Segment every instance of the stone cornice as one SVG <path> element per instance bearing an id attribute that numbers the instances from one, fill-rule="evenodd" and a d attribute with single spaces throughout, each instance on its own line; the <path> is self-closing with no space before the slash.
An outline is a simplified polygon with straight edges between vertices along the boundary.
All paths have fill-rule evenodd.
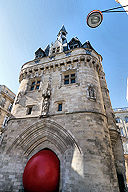
<path id="1" fill-rule="evenodd" d="M 53 72 L 57 70 L 61 71 L 63 66 L 65 70 L 67 70 L 67 66 L 70 64 L 72 67 L 73 68 L 76 62 L 79 66 L 84 64 L 86 66 L 90 68 L 93 68 L 99 73 L 101 66 L 101 62 L 100 64 L 99 59 L 91 55 L 84 53 L 79 53 L 81 54 L 74 55 L 69 57 L 57 59 L 38 64 L 29 66 L 25 68 L 22 68 L 21 72 L 20 73 L 19 82 L 20 82 L 24 79 L 29 79 L 37 77 L 41 77 L 43 73 L 49 72 Z M 78 66 L 77 67 L 78 69 Z"/>
<path id="2" fill-rule="evenodd" d="M 20 117 L 15 118 L 15 117 L 10 118 L 9 121 L 12 120 L 18 120 L 23 119 L 21 120 L 26 119 L 24 120 L 28 119 L 32 119 L 36 118 L 34 119 L 40 118 L 44 118 L 42 119 L 46 118 L 46 119 L 51 117 L 54 116 L 67 115 L 72 114 L 85 113 L 89 113 L 87 114 L 91 113 L 103 116 L 106 118 L 107 118 L 106 114 L 96 111 L 86 110 L 82 110 L 84 111 L 80 111 L 68 112 L 64 112 L 52 114 L 50 114 L 46 117 L 42 117 L 38 115 L 39 116 L 34 116 L 24 117 L 20 118 Z"/>
<path id="3" fill-rule="evenodd" d="M 102 56 L 99 54 L 94 50 L 92 50 L 88 48 L 84 48 L 80 47 L 81 48 L 76 48 L 72 50 L 70 50 L 63 52 L 55 54 L 45 57 L 32 60 L 27 62 L 23 64 L 21 70 L 28 67 L 25 66 L 32 65 L 37 65 L 38 63 L 40 64 L 44 63 L 42 64 L 49 63 L 52 59 L 53 57 L 55 61 L 60 60 L 68 58 L 69 55 L 70 57 L 73 56 L 73 57 L 80 54 L 89 54 L 87 53 L 90 52 L 92 56 L 96 57 L 99 61 L 100 63 L 102 60 Z M 80 52 L 81 50 L 81 53 Z"/>

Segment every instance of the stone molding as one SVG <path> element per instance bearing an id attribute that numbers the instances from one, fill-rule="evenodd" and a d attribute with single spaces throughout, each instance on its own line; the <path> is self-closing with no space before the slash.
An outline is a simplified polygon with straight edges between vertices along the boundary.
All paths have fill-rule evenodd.
<path id="1" fill-rule="evenodd" d="M 91 113 L 103 116 L 107 119 L 108 119 L 107 115 L 104 113 L 92 110 L 84 110 L 82 111 L 83 110 L 79 111 L 67 112 L 56 113 L 52 114 L 50 114 L 46 117 L 43 117 L 39 115 L 40 116 L 35 116 L 23 117 L 19 118 L 21 117 L 16 118 L 14 117 L 10 117 L 12 118 L 8 121 L 13 120 L 17 120 L 26 119 L 30 119 L 45 118 L 55 116 L 67 115 L 70 114 L 85 113 Z"/>
<path id="2" fill-rule="evenodd" d="M 50 120 L 43 119 L 35 123 L 29 127 L 25 128 L 25 129 L 15 140 L 12 144 L 7 150 L 7 153 L 10 153 L 10 151 L 15 152 L 16 148 L 20 148 L 22 149 L 22 153 L 21 156 L 29 156 L 38 146 L 47 141 L 55 146 L 60 152 L 62 154 L 68 149 L 72 147 L 77 147 L 81 154 L 81 151 L 74 137 L 70 132 L 66 130 L 61 126 L 55 122 Z"/>
<path id="3" fill-rule="evenodd" d="M 46 62 L 48 63 L 37 64 L 33 66 L 31 66 L 21 70 L 19 78 L 19 82 L 20 82 L 24 79 L 29 79 L 39 77 L 41 77 L 44 73 L 49 72 L 55 72 L 57 70 L 62 71 L 64 66 L 65 71 L 66 70 L 68 70 L 68 66 L 70 63 L 71 68 L 74 68 L 74 63 L 77 62 L 79 66 L 84 64 L 85 65 L 90 68 L 93 68 L 99 73 L 101 66 L 101 64 L 96 57 L 90 55 L 84 54 L 79 54 L 81 55 L 77 55 L 74 59 L 74 57 L 70 56 L 70 59 L 67 58 L 63 59 L 63 58 L 59 60 L 52 61 Z M 78 69 L 78 66 L 77 67 Z"/>

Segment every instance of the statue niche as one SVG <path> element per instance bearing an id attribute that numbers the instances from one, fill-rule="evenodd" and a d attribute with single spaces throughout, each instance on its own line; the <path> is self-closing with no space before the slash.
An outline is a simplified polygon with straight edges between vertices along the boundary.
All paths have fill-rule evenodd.
<path id="1" fill-rule="evenodd" d="M 47 90 L 43 92 L 42 97 L 43 95 L 43 103 L 42 108 L 42 112 L 43 113 L 40 115 L 44 117 L 48 115 L 50 102 L 51 90 L 49 83 L 47 89 Z"/>
<path id="2" fill-rule="evenodd" d="M 87 95 L 88 99 L 90 99 L 96 101 L 96 91 L 93 85 L 89 85 L 87 91 Z"/>

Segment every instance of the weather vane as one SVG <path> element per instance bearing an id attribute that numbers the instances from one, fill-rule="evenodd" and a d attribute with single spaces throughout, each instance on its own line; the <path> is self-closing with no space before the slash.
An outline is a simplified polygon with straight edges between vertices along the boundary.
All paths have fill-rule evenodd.
<path id="1" fill-rule="evenodd" d="M 124 6 L 115 7 L 110 9 L 104 10 L 105 11 L 94 10 L 89 13 L 87 17 L 87 25 L 92 28 L 96 28 L 97 27 L 102 23 L 103 19 L 103 13 L 113 13 L 117 12 L 119 13 L 124 12 L 128 12 L 128 10 L 123 11 L 125 10 L 119 10 L 117 9 L 128 7 L 128 5 L 124 5 Z M 119 2 L 118 0 L 117 2 Z"/>

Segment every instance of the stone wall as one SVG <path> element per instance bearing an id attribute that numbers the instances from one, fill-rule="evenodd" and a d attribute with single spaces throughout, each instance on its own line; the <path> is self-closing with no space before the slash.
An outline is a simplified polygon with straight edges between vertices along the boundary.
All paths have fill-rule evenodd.
<path id="1" fill-rule="evenodd" d="M 107 192 L 105 191 L 118 192 L 118 187 L 114 164 L 110 142 L 109 132 L 107 128 L 105 129 L 107 123 L 106 121 L 106 117 L 100 114 L 92 113 L 86 113 L 75 113 L 52 116 L 49 118 L 41 118 L 43 119 L 32 118 L 15 120 L 11 120 L 9 123 L 8 128 L 4 137 L 4 141 L 2 147 L 2 163 L 0 183 L 1 183 L 1 188 L 4 191 L 8 190 L 16 191 L 20 191 L 20 189 L 23 189 L 22 182 L 22 176 L 27 160 L 32 157 L 35 153 L 46 147 L 49 148 L 55 152 L 60 160 L 61 164 L 61 171 L 60 190 L 65 192 L 72 191 L 79 191 L 81 192 L 86 191 Z M 8 185 L 5 185 L 7 179 L 8 181 Z"/>

